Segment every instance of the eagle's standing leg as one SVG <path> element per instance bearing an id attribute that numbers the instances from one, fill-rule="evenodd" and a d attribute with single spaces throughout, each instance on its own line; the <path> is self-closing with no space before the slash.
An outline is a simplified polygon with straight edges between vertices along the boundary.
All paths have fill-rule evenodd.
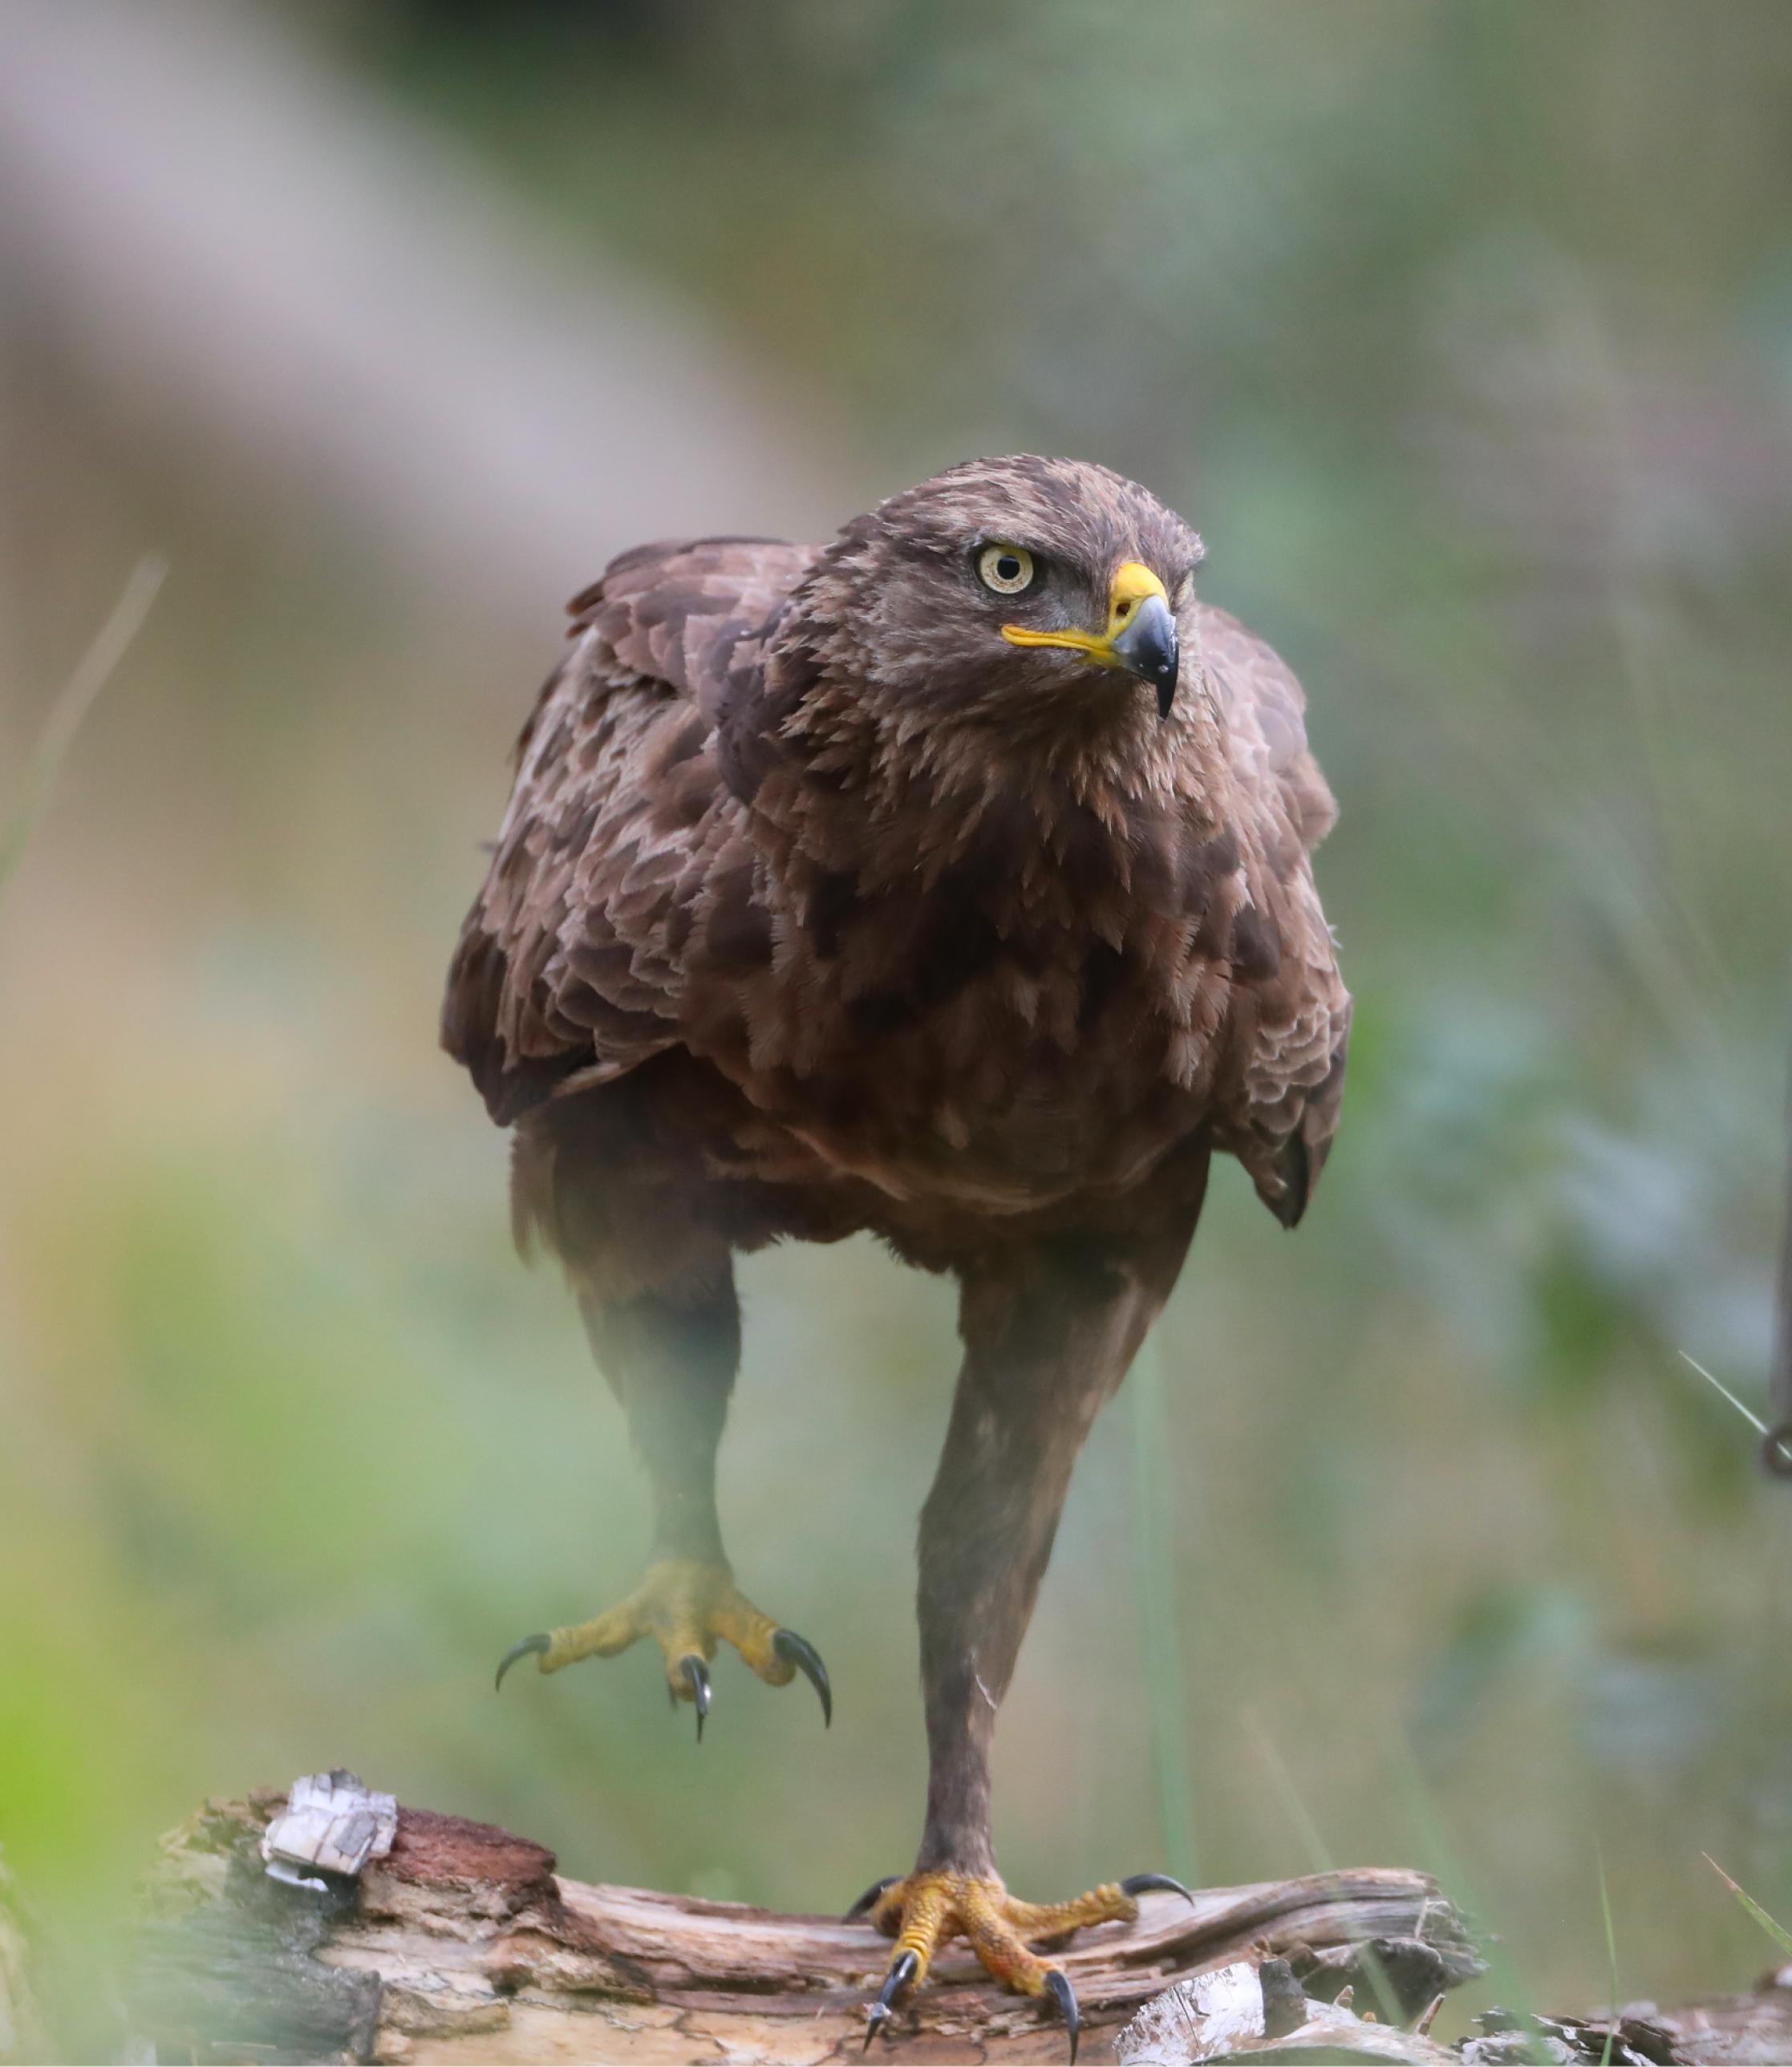
<path id="1" fill-rule="evenodd" d="M 1140 1892 L 1178 1885 L 1154 1874 L 1106 1885 L 1071 1902 L 1038 1906 L 1009 1897 L 996 1871 L 991 1828 L 989 1759 L 996 1720 L 1045 1570 L 1075 1461 L 1099 1410 L 1115 1389 L 1174 1282 L 1197 1215 L 1205 1155 L 1193 1175 L 1194 1195 L 1170 1230 L 1120 1256 L 1059 1241 L 981 1262 L 964 1270 L 960 1326 L 967 1348 L 940 1467 L 920 1518 L 918 1607 L 930 1767 L 926 1822 L 916 1867 L 907 1878 L 874 1889 L 855 1911 L 897 1941 L 869 2031 L 886 2023 L 895 2000 L 923 1980 L 938 1945 L 962 1935 L 990 1974 L 1022 1993 L 1054 1999 L 1076 2037 L 1076 2004 L 1067 1976 L 1029 1948 L 1027 1939 L 1054 1941 L 1087 1924 L 1136 1919 Z"/>
<path id="2" fill-rule="evenodd" d="M 695 1704 L 699 1740 L 713 1696 L 708 1667 L 719 1641 L 731 1643 L 758 1677 L 777 1687 L 789 1683 L 799 1669 L 812 1682 L 831 1720 L 831 1693 L 826 1671 L 812 1646 L 760 1611 L 737 1587 L 723 1549 L 716 1502 L 716 1460 L 740 1353 L 740 1317 L 731 1275 L 724 1258 L 719 1285 L 713 1273 L 618 1300 L 586 1289 L 579 1301 L 595 1354 L 625 1408 L 632 1439 L 651 1478 L 654 1518 L 648 1566 L 637 1590 L 619 1606 L 587 1622 L 526 1638 L 506 1655 L 498 1679 L 521 1656 L 535 1655 L 544 1673 L 588 1657 L 614 1655 L 647 1635 L 660 1643 L 673 1697 Z"/>

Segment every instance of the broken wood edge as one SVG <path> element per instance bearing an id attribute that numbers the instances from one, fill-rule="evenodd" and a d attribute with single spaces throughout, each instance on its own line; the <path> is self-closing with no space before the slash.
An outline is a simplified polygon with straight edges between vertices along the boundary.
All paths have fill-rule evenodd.
<path id="1" fill-rule="evenodd" d="M 486 1823 L 400 1808 L 392 1848 L 352 1879 L 299 1887 L 269 1878 L 258 1848 L 286 1796 L 262 1790 L 244 1801 L 214 1801 L 163 1842 L 126 1992 L 132 2042 L 153 2044 L 161 2057 L 258 2054 L 411 2063 L 575 2060 L 673 2064 L 721 2057 L 803 2066 L 861 2059 L 866 2005 L 887 1963 L 889 1944 L 867 1926 L 563 1878 L 547 1849 Z M 1085 2061 L 1110 2061 L 1115 2033 L 1148 2002 L 1179 1980 L 1239 1959 L 1286 1958 L 1310 1993 L 1329 2000 L 1349 1986 L 1372 2003 L 1378 1972 L 1407 2016 L 1484 1968 L 1465 1926 L 1428 1877 L 1401 1869 L 1363 1868 L 1281 1882 L 1144 1898 L 1138 1924 L 1084 1931 L 1059 1955 L 1082 2004 Z M 957 1944 L 946 1950 L 877 2050 L 885 2062 L 1057 2059 L 1064 2037 L 1035 2003 L 1000 1991 Z"/>
<path id="2" fill-rule="evenodd" d="M 1198 2067 L 1199 2063 L 1232 2061 L 1323 2062 L 1382 2062 L 1397 2067 L 1460 2067 L 1459 2055 L 1432 2042 L 1428 2027 L 1445 1996 L 1436 1996 L 1412 2026 L 1376 2021 L 1372 2011 L 1359 2016 L 1352 2006 L 1353 1990 L 1347 1986 L 1335 2000 L 1308 1997 L 1287 1961 L 1274 1957 L 1229 1964 L 1180 1981 L 1148 2003 L 1115 2037 L 1113 2051 L 1122 2067 Z"/>

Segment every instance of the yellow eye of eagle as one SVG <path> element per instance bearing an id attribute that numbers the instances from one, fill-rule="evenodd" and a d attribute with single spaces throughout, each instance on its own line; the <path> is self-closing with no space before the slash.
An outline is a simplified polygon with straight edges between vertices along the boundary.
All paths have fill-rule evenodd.
<path id="1" fill-rule="evenodd" d="M 986 587 L 999 594 L 1009 595 L 1020 594 L 1032 584 L 1034 576 L 1034 565 L 1032 556 L 1025 548 L 997 541 L 983 548 L 977 558 L 978 575 Z"/>

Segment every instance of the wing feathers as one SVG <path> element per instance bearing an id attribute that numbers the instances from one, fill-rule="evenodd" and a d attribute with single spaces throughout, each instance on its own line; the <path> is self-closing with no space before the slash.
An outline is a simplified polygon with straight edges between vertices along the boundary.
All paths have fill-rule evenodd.
<path id="1" fill-rule="evenodd" d="M 518 776 L 486 883 L 462 932 L 444 1008 L 443 1042 L 473 1074 L 495 1119 L 508 1123 L 561 1089 L 607 1082 L 677 1044 L 790 1084 L 831 1067 L 858 1115 L 884 1103 L 899 1155 L 917 1127 L 962 1149 L 1030 1081 L 1047 1131 L 1058 1058 L 1107 1057 L 1075 1094 L 1099 1107 L 1102 1067 L 1117 1070 L 1114 1096 L 1144 1101 L 1172 1086 L 1202 1098 L 1217 1143 L 1236 1154 L 1277 1216 L 1291 1225 L 1304 1210 L 1336 1129 L 1351 1007 L 1311 877 L 1310 854 L 1336 810 L 1306 741 L 1301 688 L 1280 658 L 1223 611 L 1200 605 L 1194 648 L 1225 744 L 1207 789 L 1036 798 L 995 780 L 961 806 L 929 783 L 925 729 L 903 740 L 875 849 L 863 800 L 813 784 L 797 853 L 790 827 L 762 842 L 719 764 L 724 692 L 754 682 L 769 631 L 818 550 L 744 538 L 656 542 L 621 555 L 572 605 L 575 648 L 547 685 L 518 744 Z M 1065 1112 L 1067 1156 L 1088 1122 Z M 872 1054 L 906 1059 L 879 1082 Z"/>
<path id="2" fill-rule="evenodd" d="M 1304 692 L 1281 657 L 1226 612 L 1204 604 L 1200 611 L 1201 660 L 1227 728 L 1229 757 L 1241 779 L 1252 833 L 1244 858 L 1247 900 L 1233 924 L 1231 953 L 1234 981 L 1242 989 L 1238 1015 L 1249 1026 L 1241 1080 L 1221 1139 L 1249 1170 L 1267 1205 L 1289 1227 L 1300 1219 L 1323 1167 L 1339 1122 L 1351 1007 L 1311 874 L 1310 853 L 1335 824 L 1337 807 L 1306 739 Z"/>
<path id="3" fill-rule="evenodd" d="M 736 807 L 721 782 L 713 749 L 714 716 L 726 671 L 810 566 L 814 550 L 762 539 L 713 538 L 642 546 L 621 555 L 571 606 L 575 648 L 547 683 L 518 745 L 518 774 L 486 882 L 466 921 L 451 969 L 442 1021 L 443 1045 L 469 1069 L 494 1118 L 508 1123 L 575 1074 L 585 1082 L 621 1074 L 678 1038 L 681 976 L 693 938 L 705 940 L 725 967 L 739 969 L 770 946 L 766 923 L 740 891 L 739 863 L 711 882 Z"/>

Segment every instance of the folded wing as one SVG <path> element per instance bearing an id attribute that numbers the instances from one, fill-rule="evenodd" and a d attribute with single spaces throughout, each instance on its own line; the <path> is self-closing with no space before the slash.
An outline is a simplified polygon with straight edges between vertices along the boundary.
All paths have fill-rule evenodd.
<path id="1" fill-rule="evenodd" d="M 1232 762 L 1254 806 L 1243 853 L 1250 905 L 1235 928 L 1235 997 L 1245 1061 L 1221 1126 L 1220 1139 L 1245 1164 L 1264 1200 L 1287 1226 L 1298 1221 L 1316 1184 L 1337 1128 L 1344 1078 L 1351 1006 L 1311 874 L 1310 855 L 1336 820 L 1336 805 L 1306 742 L 1304 696 L 1296 678 L 1274 651 L 1225 611 L 1204 606 L 1201 628 L 1201 658 L 1228 727 Z"/>
<path id="2" fill-rule="evenodd" d="M 692 969 L 717 972 L 762 952 L 767 917 L 756 894 L 756 858 L 743 833 L 740 806 L 721 781 L 715 751 L 716 721 L 728 683 L 753 667 L 766 626 L 811 562 L 816 549 L 754 538 L 656 542 L 622 554 L 572 603 L 574 647 L 546 685 L 518 743 L 516 782 L 485 883 L 465 923 L 449 974 L 442 1019 L 443 1046 L 470 1071 L 494 1119 L 506 1124 L 571 1082 L 605 1082 L 678 1042 Z"/>

